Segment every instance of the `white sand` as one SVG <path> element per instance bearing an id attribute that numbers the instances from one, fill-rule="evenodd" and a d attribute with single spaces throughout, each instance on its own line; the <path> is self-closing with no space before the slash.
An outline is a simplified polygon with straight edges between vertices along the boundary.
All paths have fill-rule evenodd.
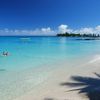
<path id="1" fill-rule="evenodd" d="M 78 91 L 75 91 L 65 92 L 73 88 L 65 86 L 63 86 L 60 85 L 60 83 L 67 82 L 71 82 L 70 77 L 73 76 L 78 76 L 76 75 L 82 76 L 97 77 L 94 75 L 94 71 L 95 72 L 99 73 L 100 67 L 100 57 L 95 58 L 90 61 L 86 61 L 88 62 L 84 64 L 84 63 L 80 65 L 80 64 L 75 65 L 73 66 L 69 69 L 67 69 L 66 64 L 64 64 L 60 63 L 59 66 L 62 66 L 58 69 L 53 71 L 52 77 L 51 75 L 45 82 L 44 82 L 33 89 L 29 92 L 23 95 L 22 96 L 15 99 L 13 100 L 46 100 L 46 98 L 53 98 L 53 100 L 87 100 L 89 99 L 84 96 L 86 95 L 82 95 L 78 94 Z"/>

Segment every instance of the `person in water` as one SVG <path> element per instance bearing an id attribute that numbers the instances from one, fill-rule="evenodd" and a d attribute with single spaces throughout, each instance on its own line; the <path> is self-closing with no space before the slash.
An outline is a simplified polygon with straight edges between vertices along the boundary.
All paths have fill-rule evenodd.
<path id="1" fill-rule="evenodd" d="M 3 52 L 2 55 L 4 56 L 8 56 L 10 54 L 7 52 Z"/>

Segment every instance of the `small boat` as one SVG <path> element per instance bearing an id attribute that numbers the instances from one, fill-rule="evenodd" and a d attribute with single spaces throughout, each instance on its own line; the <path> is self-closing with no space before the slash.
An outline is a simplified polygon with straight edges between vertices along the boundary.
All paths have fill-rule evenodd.
<path id="1" fill-rule="evenodd" d="M 24 37 L 19 39 L 23 40 L 30 40 L 30 38 Z"/>

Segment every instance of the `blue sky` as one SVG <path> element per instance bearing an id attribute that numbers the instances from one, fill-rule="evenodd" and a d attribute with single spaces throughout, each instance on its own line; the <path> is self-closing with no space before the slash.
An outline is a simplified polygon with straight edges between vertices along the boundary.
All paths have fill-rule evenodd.
<path id="1" fill-rule="evenodd" d="M 32 33 L 38 34 L 38 32 L 41 32 L 42 34 L 41 30 L 47 32 L 54 34 L 53 33 L 59 32 L 59 26 L 61 26 L 64 31 L 65 30 L 72 30 L 76 31 L 80 30 L 80 31 L 84 28 L 89 31 L 93 31 L 99 26 L 100 22 L 100 0 L 0 0 L 0 34 L 7 34 L 7 35 L 11 33 L 15 34 L 19 31 L 20 32 L 27 32 L 24 34 L 28 33 L 28 31 Z M 69 25 L 70 29 L 66 29 L 68 27 Z M 63 28 L 65 28 L 64 30 Z M 13 33 L 14 32 L 16 33 Z"/>

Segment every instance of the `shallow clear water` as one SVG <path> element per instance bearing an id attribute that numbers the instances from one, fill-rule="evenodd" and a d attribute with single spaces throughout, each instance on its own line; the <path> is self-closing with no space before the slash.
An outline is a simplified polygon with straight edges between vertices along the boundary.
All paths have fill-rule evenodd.
<path id="1" fill-rule="evenodd" d="M 49 63 L 51 63 L 57 60 L 67 59 L 73 59 L 75 57 L 81 57 L 87 55 L 98 53 L 99 53 L 100 49 L 100 41 L 96 40 L 98 41 L 90 40 L 91 41 L 77 40 L 72 38 L 50 37 L 0 37 L 0 53 L 1 55 L 3 51 L 8 51 L 10 54 L 10 56 L 6 57 L 0 56 L 0 65 L 1 69 L 10 70 L 14 70 L 27 68 L 32 67 L 36 67 L 42 64 Z"/>
<path id="2" fill-rule="evenodd" d="M 84 58 L 92 55 L 96 55 L 100 54 L 100 41 L 98 40 L 87 40 L 89 41 L 81 40 L 76 40 L 76 38 L 56 37 L 0 37 L 0 81 L 1 79 L 0 86 L 0 98 L 3 100 L 12 100 L 16 97 L 21 95 L 26 92 L 31 90 L 35 86 L 46 80 L 52 73 L 52 71 L 49 71 L 57 68 L 57 66 L 52 66 L 52 64 L 54 65 L 55 63 L 63 61 L 66 61 L 66 63 L 74 62 L 77 59 L 84 59 Z M 10 55 L 8 56 L 2 56 L 2 51 L 9 52 Z"/>

